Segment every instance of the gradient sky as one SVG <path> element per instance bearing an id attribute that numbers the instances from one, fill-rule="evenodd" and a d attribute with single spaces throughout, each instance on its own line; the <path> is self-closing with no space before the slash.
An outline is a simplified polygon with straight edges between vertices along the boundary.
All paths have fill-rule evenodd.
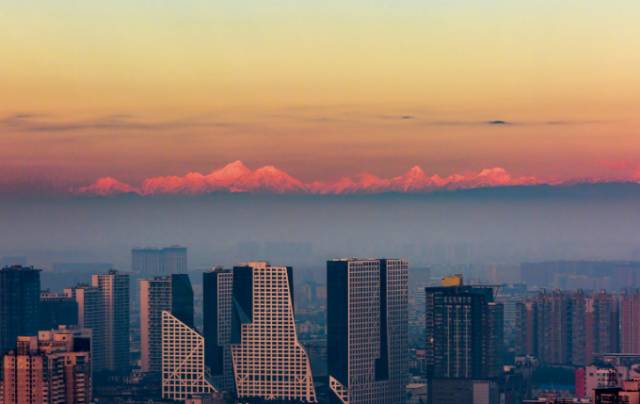
<path id="1" fill-rule="evenodd" d="M 206 172 L 238 158 L 253 167 L 271 163 L 306 181 L 329 180 L 366 171 L 383 176 L 397 175 L 417 163 L 429 173 L 448 174 L 499 166 L 515 174 L 550 179 L 597 178 L 634 178 L 640 167 L 640 3 L 633 1 L 576 0 L 502 1 L 495 0 L 395 1 L 195 1 L 125 0 L 97 1 L 43 0 L 36 4 L 19 0 L 3 0 L 0 17 L 0 183 L 51 181 L 64 184 L 82 184 L 107 175 L 134 183 L 148 176 Z"/>

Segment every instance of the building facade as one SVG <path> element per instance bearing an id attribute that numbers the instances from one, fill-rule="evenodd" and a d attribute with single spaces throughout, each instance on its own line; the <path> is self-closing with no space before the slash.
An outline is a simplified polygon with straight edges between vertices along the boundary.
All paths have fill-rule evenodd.
<path id="1" fill-rule="evenodd" d="M 463 402 L 471 402 L 496 403 L 498 398 L 496 382 L 501 370 L 501 359 L 503 340 L 503 305 L 494 301 L 494 289 L 490 287 L 464 285 L 461 276 L 448 277 L 441 287 L 429 287 L 425 289 L 426 315 L 426 377 L 429 382 L 429 401 L 445 404 Z"/>
<path id="2" fill-rule="evenodd" d="M 327 322 L 329 386 L 331 403 L 404 403 L 408 368 L 408 265 L 406 261 L 395 259 L 363 259 L 352 258 L 327 261 Z"/>
<path id="3" fill-rule="evenodd" d="M 426 301 L 426 340 L 427 378 L 489 379 L 497 377 L 500 369 L 500 356 L 503 337 L 503 328 L 502 305 L 494 301 L 493 289 L 488 287 L 459 285 L 455 286 L 431 287 L 425 289 Z"/>
<path id="4" fill-rule="evenodd" d="M 262 261 L 246 263 L 233 269 L 231 332 L 230 341 L 232 362 L 237 397 L 242 402 L 253 400 L 276 400 L 308 403 L 317 401 L 308 354 L 298 340 L 294 316 L 293 285 L 293 272 L 291 267 L 272 266 Z"/>
<path id="5" fill-rule="evenodd" d="M 132 249 L 132 271 L 135 273 L 149 275 L 165 275 L 183 273 L 187 273 L 187 248 L 179 246 L 172 246 L 163 248 L 140 248 Z"/>
<path id="6" fill-rule="evenodd" d="M 73 326 L 78 324 L 78 305 L 75 299 L 60 293 L 54 293 L 47 291 L 42 291 L 40 295 L 40 313 L 39 330 L 55 329 L 60 325 Z"/>
<path id="7" fill-rule="evenodd" d="M 90 343 L 90 330 L 60 328 L 56 330 L 40 331 L 37 336 L 19 336 L 14 350 L 5 355 L 3 359 L 4 378 L 3 383 L 3 404 L 87 404 L 92 402 L 92 389 Z"/>
<path id="8" fill-rule="evenodd" d="M 212 393 L 214 389 L 213 385 L 209 382 L 204 360 L 205 350 L 204 337 L 191 327 L 181 321 L 165 309 L 161 314 L 162 318 L 161 336 L 162 340 L 162 351 L 161 355 L 162 367 L 162 395 L 163 399 L 182 401 L 207 394 Z"/>
<path id="9" fill-rule="evenodd" d="M 129 362 L 130 343 L 129 338 L 130 325 L 129 302 L 129 276 L 113 269 L 103 274 L 93 274 L 91 285 L 78 285 L 72 288 L 65 289 L 65 295 L 74 299 L 77 304 L 78 327 L 92 329 L 93 372 L 105 372 L 128 373 L 130 367 Z"/>
<path id="10" fill-rule="evenodd" d="M 40 282 L 40 271 L 31 267 L 17 266 L 11 266 L 0 269 L 0 355 L 15 347 L 16 339 L 19 335 L 33 335 L 37 333 L 39 324 Z"/>
<path id="11" fill-rule="evenodd" d="M 105 345 L 104 317 L 101 293 L 98 288 L 87 285 L 77 285 L 76 287 L 64 289 L 65 296 L 69 297 L 75 300 L 77 304 L 77 309 L 78 327 L 91 330 L 92 336 L 91 340 L 92 364 L 93 371 L 99 372 L 105 369 L 106 346 Z"/>
<path id="12" fill-rule="evenodd" d="M 235 392 L 235 386 L 231 354 L 231 328 L 233 281 L 233 270 L 229 269 L 216 268 L 203 274 L 203 334 L 205 338 L 205 363 L 211 372 L 213 384 L 218 390 Z"/>
<path id="13" fill-rule="evenodd" d="M 129 299 L 129 275 L 121 273 L 115 270 L 111 270 L 103 274 L 93 274 L 92 279 L 92 286 L 98 289 L 102 308 L 103 320 L 103 339 L 105 348 L 103 357 L 104 371 L 128 374 L 130 367 L 129 359 L 130 349 L 130 322 Z"/>
<path id="14" fill-rule="evenodd" d="M 636 290 L 622 292 L 620 299 L 620 344 L 621 352 L 628 353 L 640 353 L 640 291 Z"/>
<path id="15" fill-rule="evenodd" d="M 161 372 L 162 346 L 162 311 L 168 311 L 181 321 L 191 327 L 193 326 L 193 292 L 189 278 L 187 274 L 175 274 L 168 276 L 140 280 L 140 330 L 141 352 L 141 368 L 143 372 Z"/>
<path id="16" fill-rule="evenodd" d="M 520 327 L 516 350 L 520 354 L 537 356 L 543 364 L 585 366 L 591 364 L 598 353 L 614 353 L 620 351 L 620 320 L 618 296 L 603 292 L 586 293 L 582 291 L 557 291 L 543 291 L 518 305 L 517 314 L 517 321 Z M 626 330 L 622 328 L 623 336 Z"/>

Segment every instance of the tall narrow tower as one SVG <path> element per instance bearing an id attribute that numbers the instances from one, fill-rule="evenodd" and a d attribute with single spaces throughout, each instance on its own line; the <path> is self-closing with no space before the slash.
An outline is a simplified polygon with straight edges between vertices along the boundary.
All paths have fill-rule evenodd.
<path id="1" fill-rule="evenodd" d="M 104 369 L 112 372 L 129 373 L 129 354 L 130 348 L 129 333 L 130 329 L 129 294 L 129 275 L 121 273 L 115 270 L 111 270 L 103 274 L 93 274 L 92 279 L 92 286 L 98 289 L 103 311 L 104 341 L 105 346 L 104 355 Z"/>
<path id="2" fill-rule="evenodd" d="M 235 391 L 235 387 L 230 347 L 231 337 L 232 300 L 233 286 L 233 270 L 229 269 L 216 268 L 203 274 L 203 332 L 205 339 L 205 362 L 211 373 L 213 383 L 217 389 L 225 391 Z"/>
<path id="3" fill-rule="evenodd" d="M 405 403 L 404 391 L 407 380 L 408 328 L 408 265 L 406 261 L 397 259 L 364 259 L 350 258 L 327 261 L 327 309 L 329 381 L 331 393 L 331 403 L 355 404 L 366 403 Z"/>
<path id="4" fill-rule="evenodd" d="M 31 267 L 15 266 L 0 268 L 0 356 L 10 349 L 15 348 L 16 338 L 21 335 L 33 335 L 37 334 L 39 322 L 40 284 L 40 271 Z"/>

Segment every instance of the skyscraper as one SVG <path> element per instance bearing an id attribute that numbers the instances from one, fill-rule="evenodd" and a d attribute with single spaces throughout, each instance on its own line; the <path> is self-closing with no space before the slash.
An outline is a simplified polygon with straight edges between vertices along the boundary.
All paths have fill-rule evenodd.
<path id="1" fill-rule="evenodd" d="M 182 273 L 187 273 L 187 248 L 178 246 L 172 246 L 163 248 L 138 248 L 132 249 L 132 271 L 135 273 L 149 275 L 164 275 Z"/>
<path id="2" fill-rule="evenodd" d="M 15 266 L 0 268 L 0 355 L 15 347 L 16 339 L 19 335 L 35 335 L 38 331 L 40 299 L 40 271 L 31 267 Z"/>
<path id="3" fill-rule="evenodd" d="M 636 290 L 626 291 L 620 296 L 620 344 L 621 352 L 628 353 L 640 353 L 640 291 Z"/>
<path id="4" fill-rule="evenodd" d="M 187 261 L 187 248 L 179 246 L 169 246 L 171 247 L 166 247 L 161 250 L 161 269 L 162 273 L 167 274 L 176 273 L 176 274 L 188 272 Z"/>
<path id="5" fill-rule="evenodd" d="M 121 373 L 129 373 L 129 355 L 130 349 L 129 332 L 130 328 L 129 299 L 129 275 L 121 273 L 115 270 L 111 270 L 103 274 L 93 274 L 92 279 L 92 286 L 99 290 L 104 324 L 104 339 L 105 349 L 104 364 L 105 370 Z"/>
<path id="6" fill-rule="evenodd" d="M 92 371 L 97 372 L 105 370 L 106 347 L 105 342 L 105 330 L 104 309 L 100 289 L 87 285 L 80 284 L 72 288 L 66 288 L 64 292 L 66 296 L 75 299 L 77 307 L 78 328 L 91 329 Z"/>
<path id="7" fill-rule="evenodd" d="M 203 333 L 205 340 L 205 362 L 211 373 L 214 386 L 219 390 L 228 391 L 235 391 L 230 342 L 231 344 L 231 337 L 232 298 L 233 286 L 233 270 L 229 269 L 216 268 L 203 274 Z"/>
<path id="8" fill-rule="evenodd" d="M 208 380 L 204 360 L 204 337 L 191 327 L 178 319 L 165 309 L 161 314 L 162 318 L 161 336 L 162 340 L 162 397 L 165 399 L 178 400 L 182 401 L 200 395 L 213 392 L 214 388 Z"/>
<path id="9" fill-rule="evenodd" d="M 4 398 L 4 404 L 25 404 L 30 403 L 65 404 L 69 403 L 82 404 L 92 402 L 92 390 L 90 344 L 90 330 L 61 328 L 57 330 L 40 331 L 37 336 L 18 336 L 15 348 L 3 357 L 4 378 L 3 382 Z"/>
<path id="10" fill-rule="evenodd" d="M 429 287 L 425 289 L 426 305 L 426 375 L 430 383 L 428 391 L 431 398 L 430 402 L 446 403 L 461 402 L 476 402 L 480 393 L 487 402 L 494 402 L 496 384 L 489 381 L 496 378 L 500 369 L 500 357 L 503 340 L 503 312 L 502 305 L 494 301 L 493 289 L 489 287 L 463 285 L 461 276 L 458 281 L 439 287 Z"/>
<path id="11" fill-rule="evenodd" d="M 162 337 L 161 333 L 162 321 L 162 311 L 168 311 L 181 321 L 189 326 L 193 327 L 193 291 L 187 274 L 174 274 L 170 276 L 140 280 L 140 328 L 141 350 L 141 367 L 144 372 L 161 372 Z"/>
<path id="12" fill-rule="evenodd" d="M 150 279 L 141 279 L 139 283 L 140 287 L 140 339 L 141 361 L 141 370 L 144 372 L 160 372 L 162 363 L 162 311 L 170 310 L 171 302 L 171 297 L 170 278 L 166 277 L 158 277 Z"/>
<path id="13" fill-rule="evenodd" d="M 74 298 L 59 293 L 55 293 L 47 291 L 43 291 L 40 295 L 40 313 L 39 330 L 45 330 L 56 329 L 60 325 L 72 326 L 78 324 L 78 305 Z"/>
<path id="14" fill-rule="evenodd" d="M 406 261 L 395 259 L 362 259 L 352 258 L 327 261 L 327 314 L 329 382 L 331 391 L 330 402 L 355 404 L 366 403 L 403 403 L 405 399 L 404 389 L 407 382 L 408 331 L 408 265 Z"/>
<path id="15" fill-rule="evenodd" d="M 617 297 L 603 291 L 589 294 L 580 291 L 544 291 L 518 305 L 517 320 L 521 327 L 517 351 L 521 354 L 536 355 L 542 363 L 549 364 L 583 366 L 591 364 L 595 354 L 619 352 L 619 313 Z"/>
<path id="16" fill-rule="evenodd" d="M 293 272 L 291 267 L 272 266 L 265 261 L 246 263 L 233 269 L 232 287 L 231 350 L 237 397 L 241 400 L 247 399 L 278 400 L 300 402 L 317 402 L 309 358 L 304 348 L 298 341 L 294 317 L 293 288 Z"/>

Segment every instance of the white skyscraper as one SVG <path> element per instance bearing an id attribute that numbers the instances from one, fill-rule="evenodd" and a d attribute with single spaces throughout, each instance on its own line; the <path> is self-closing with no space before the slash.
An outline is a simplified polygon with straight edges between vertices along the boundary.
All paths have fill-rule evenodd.
<path id="1" fill-rule="evenodd" d="M 231 350 L 237 397 L 241 400 L 245 398 L 256 398 L 266 400 L 286 400 L 306 402 L 317 402 L 309 359 L 305 350 L 298 340 L 295 326 L 293 302 L 292 268 L 271 266 L 266 262 L 249 262 L 233 269 L 233 306 L 231 326 Z"/>
<path id="2" fill-rule="evenodd" d="M 182 401 L 197 396 L 213 392 L 214 388 L 208 380 L 205 368 L 204 357 L 204 337 L 196 331 L 165 310 L 162 314 L 162 395 L 163 399 Z"/>

